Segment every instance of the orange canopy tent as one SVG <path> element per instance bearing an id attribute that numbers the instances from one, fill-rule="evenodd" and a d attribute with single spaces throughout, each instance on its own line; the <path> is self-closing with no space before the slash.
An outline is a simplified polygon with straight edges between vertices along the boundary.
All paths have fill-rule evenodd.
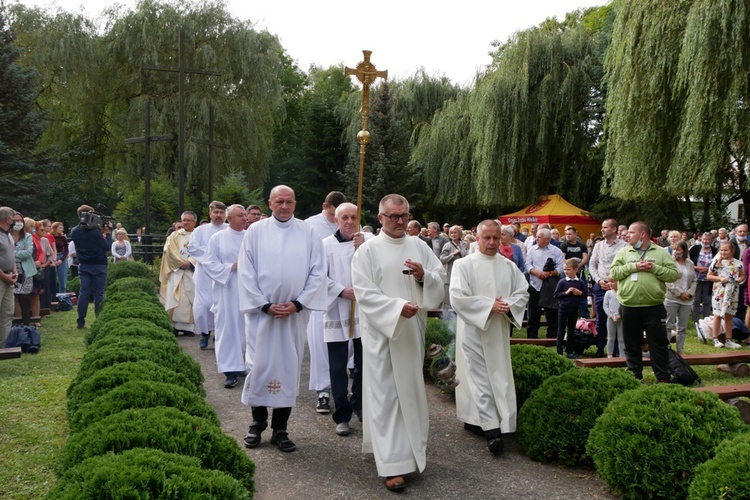
<path id="1" fill-rule="evenodd" d="M 520 223 L 522 227 L 530 231 L 532 223 L 547 223 L 560 232 L 564 238 L 564 228 L 569 225 L 575 227 L 583 241 L 586 241 L 592 232 L 597 236 L 601 236 L 601 222 L 590 217 L 588 212 L 573 205 L 557 194 L 541 196 L 540 201 L 516 212 L 498 217 L 502 224 Z"/>

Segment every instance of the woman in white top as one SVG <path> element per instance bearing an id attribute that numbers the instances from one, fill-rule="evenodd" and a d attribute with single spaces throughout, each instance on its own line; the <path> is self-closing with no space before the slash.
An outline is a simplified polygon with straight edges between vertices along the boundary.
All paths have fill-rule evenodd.
<path id="1" fill-rule="evenodd" d="M 126 240 L 126 230 L 122 228 L 116 231 L 116 241 L 112 242 L 111 251 L 115 263 L 126 260 L 132 260 L 132 251 L 130 242 Z"/>
<path id="2" fill-rule="evenodd" d="M 681 240 L 672 245 L 672 255 L 680 276 L 675 282 L 666 284 L 667 291 L 664 303 L 667 314 L 666 320 L 668 333 L 676 330 L 677 340 L 677 350 L 679 354 L 683 353 L 686 335 L 686 330 L 690 315 L 697 284 L 694 263 L 688 258 L 688 247 L 686 242 Z"/>

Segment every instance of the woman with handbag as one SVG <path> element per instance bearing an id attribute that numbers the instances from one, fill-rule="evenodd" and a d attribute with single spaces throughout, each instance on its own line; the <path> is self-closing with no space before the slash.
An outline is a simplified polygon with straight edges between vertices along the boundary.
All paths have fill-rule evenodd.
<path id="1" fill-rule="evenodd" d="M 17 212 L 14 216 L 14 223 L 12 233 L 15 243 L 15 258 L 19 276 L 15 286 L 14 293 L 16 300 L 16 313 L 14 316 L 22 318 L 22 323 L 25 327 L 31 324 L 32 308 L 32 295 L 34 276 L 38 273 L 34 261 L 34 245 L 30 231 L 33 227 L 33 219 L 23 219 L 22 213 Z M 36 296 L 37 300 L 37 308 L 38 306 L 38 296 Z"/>

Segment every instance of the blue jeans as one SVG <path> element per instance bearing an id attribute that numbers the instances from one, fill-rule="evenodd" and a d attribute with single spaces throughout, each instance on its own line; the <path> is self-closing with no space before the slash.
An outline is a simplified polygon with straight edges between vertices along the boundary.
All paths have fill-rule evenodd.
<path id="1" fill-rule="evenodd" d="M 98 315 L 101 304 L 104 298 L 107 276 L 107 264 L 93 265 L 88 265 L 81 263 L 79 267 L 80 285 L 81 283 L 78 304 L 78 326 L 83 327 L 85 323 L 90 297 L 92 290 L 94 295 L 95 314 Z"/>

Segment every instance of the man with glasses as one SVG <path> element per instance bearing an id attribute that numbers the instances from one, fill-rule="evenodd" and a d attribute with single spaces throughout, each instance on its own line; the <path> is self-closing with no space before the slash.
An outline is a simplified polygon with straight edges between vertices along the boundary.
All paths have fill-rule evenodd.
<path id="1" fill-rule="evenodd" d="M 169 315 L 172 322 L 175 335 L 181 332 L 186 336 L 194 336 L 193 304 L 195 293 L 193 277 L 195 261 L 189 256 L 188 247 L 191 235 L 197 223 L 197 215 L 191 211 L 186 211 L 181 216 L 181 228 L 171 233 L 165 242 L 160 272 L 160 293 L 164 301 L 165 308 Z"/>
<path id="2" fill-rule="evenodd" d="M 378 219 L 383 228 L 378 236 L 363 243 L 352 258 L 352 280 L 356 301 L 359 306 L 362 334 L 364 375 L 363 380 L 363 453 L 374 453 L 378 474 L 386 478 L 385 485 L 390 491 L 404 488 L 404 475 L 425 468 L 429 419 L 422 369 L 424 356 L 424 336 L 428 310 L 439 307 L 444 296 L 445 271 L 437 256 L 418 239 L 406 237 L 406 227 L 411 217 L 408 202 L 402 195 L 389 194 L 380 201 Z"/>
<path id="3" fill-rule="evenodd" d="M 601 232 L 604 239 L 600 241 L 594 246 L 589 263 L 589 272 L 594 283 L 592 291 L 596 311 L 597 343 L 597 357 L 604 357 L 607 340 L 607 317 L 603 306 L 605 291 L 610 290 L 610 268 L 618 251 L 627 246 L 626 241 L 618 237 L 618 225 L 616 219 L 606 219 L 601 225 Z M 618 346 L 621 354 L 625 346 Z"/>
<path id="4" fill-rule="evenodd" d="M 253 223 L 260 221 L 263 215 L 261 208 L 257 205 L 249 205 L 246 210 L 247 214 L 247 225 L 245 229 L 249 228 Z"/>
<path id="5" fill-rule="evenodd" d="M 310 355 L 310 367 L 309 390 L 316 391 L 318 398 L 316 409 L 317 413 L 326 414 L 330 413 L 330 399 L 331 385 L 329 371 L 329 363 L 327 346 L 324 340 L 324 311 L 314 311 L 310 313 L 310 318 L 307 328 L 307 336 Z M 322 205 L 322 212 L 306 219 L 305 222 L 313 227 L 322 241 L 326 238 L 335 234 L 338 229 L 335 219 L 335 211 L 338 206 L 347 201 L 345 195 L 338 191 L 332 191 L 326 197 Z"/>
<path id="6" fill-rule="evenodd" d="M 14 312 L 14 287 L 18 276 L 15 264 L 15 243 L 11 234 L 11 230 L 14 223 L 13 219 L 15 212 L 11 207 L 0 207 L 0 347 L 4 347 L 6 339 L 11 329 Z"/>

